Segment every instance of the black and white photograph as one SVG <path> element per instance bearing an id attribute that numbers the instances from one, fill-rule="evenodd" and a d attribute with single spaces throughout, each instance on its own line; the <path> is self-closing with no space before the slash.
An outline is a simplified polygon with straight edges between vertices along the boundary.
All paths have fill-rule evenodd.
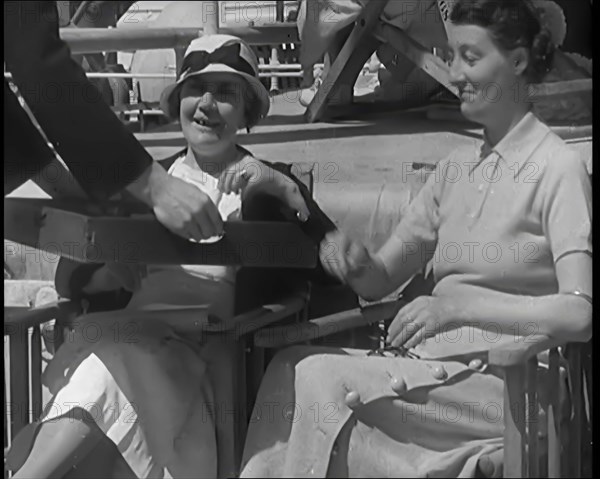
<path id="1" fill-rule="evenodd" d="M 592 338 L 593 0 L 398 0 L 92 1 L 4 1 L 4 479 L 396 478 L 417 477 L 482 478 L 592 478 Z"/>

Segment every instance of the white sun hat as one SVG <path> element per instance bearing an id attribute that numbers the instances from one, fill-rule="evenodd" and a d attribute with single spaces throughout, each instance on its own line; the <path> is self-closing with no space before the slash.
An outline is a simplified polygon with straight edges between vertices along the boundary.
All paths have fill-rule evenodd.
<path id="1" fill-rule="evenodd" d="M 190 77 L 211 73 L 230 73 L 240 76 L 245 79 L 250 90 L 254 93 L 255 105 L 249 112 L 248 127 L 252 127 L 267 115 L 270 107 L 269 94 L 259 78 L 258 61 L 256 56 L 249 46 L 242 40 L 235 36 L 220 34 L 206 35 L 193 40 L 186 51 L 176 83 L 170 85 L 162 92 L 160 102 L 161 109 L 172 119 L 177 119 L 179 114 L 179 94 L 182 83 Z M 247 99 L 251 96 L 243 95 Z"/>

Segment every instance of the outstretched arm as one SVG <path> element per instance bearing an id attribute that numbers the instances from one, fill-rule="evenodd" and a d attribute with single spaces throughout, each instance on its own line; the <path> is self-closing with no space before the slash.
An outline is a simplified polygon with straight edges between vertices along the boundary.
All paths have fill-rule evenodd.
<path id="1" fill-rule="evenodd" d="M 321 245 L 321 260 L 328 272 L 350 285 L 356 293 L 366 300 L 378 300 L 393 292 L 410 280 L 412 276 L 421 270 L 432 256 L 437 244 L 438 216 L 437 210 L 442 185 L 432 175 L 409 206 L 407 211 L 395 230 L 378 252 L 371 252 L 363 245 L 339 232 L 328 235 Z"/>
<path id="2" fill-rule="evenodd" d="M 5 67 L 12 75 L 13 80 L 43 131 L 79 183 L 91 198 L 98 200 L 106 199 L 125 188 L 131 195 L 151 208 L 159 222 L 173 232 L 187 239 L 202 240 L 222 233 L 222 222 L 216 207 L 204 193 L 181 180 L 170 176 L 146 151 L 104 102 L 96 88 L 88 81 L 84 71 L 72 58 L 67 44 L 59 38 L 57 3 L 50 1 L 24 2 L 4 2 L 4 53 Z M 43 158 L 29 159 L 32 163 L 44 166 L 54 157 L 46 153 Z M 20 138 L 10 143 L 29 141 L 29 138 Z M 23 148 L 16 148 L 13 154 L 23 153 Z M 5 95 L 10 94 L 5 84 Z M 17 186 L 11 183 L 9 189 Z"/>
<path id="3" fill-rule="evenodd" d="M 59 38 L 57 3 L 52 1 L 20 2 L 4 2 L 4 59 L 6 67 L 42 129 L 80 184 L 92 197 L 105 198 L 116 193 L 142 175 L 153 163 L 152 159 L 102 99 L 99 92 L 88 80 L 82 68 L 72 58 L 67 44 Z"/>

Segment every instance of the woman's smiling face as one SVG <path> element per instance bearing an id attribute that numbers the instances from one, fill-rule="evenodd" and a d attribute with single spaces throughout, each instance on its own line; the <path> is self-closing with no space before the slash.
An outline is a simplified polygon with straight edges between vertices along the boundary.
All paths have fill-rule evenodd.
<path id="1" fill-rule="evenodd" d="M 215 152 L 223 150 L 235 143 L 237 135 L 237 131 L 245 126 L 245 111 L 247 88 L 247 82 L 242 78 L 236 75 L 225 73 L 209 73 L 190 78 L 181 85 L 180 100 L 180 120 L 183 134 L 191 148 L 199 152 Z"/>
<path id="2" fill-rule="evenodd" d="M 515 62 L 519 52 L 504 52 L 492 39 L 487 29 L 477 25 L 449 24 L 448 29 L 448 37 L 450 60 L 450 77 L 452 84 L 458 87 L 461 103 L 461 110 L 464 116 L 468 119 L 487 126 L 496 117 L 505 115 L 512 111 L 519 100 L 518 71 L 522 71 L 523 65 L 516 70 Z"/>

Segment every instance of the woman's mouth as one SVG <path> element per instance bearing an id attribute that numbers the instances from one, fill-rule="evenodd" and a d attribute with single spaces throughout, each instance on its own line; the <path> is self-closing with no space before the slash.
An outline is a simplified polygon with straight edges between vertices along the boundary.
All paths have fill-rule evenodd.
<path id="1" fill-rule="evenodd" d="M 476 93 L 476 91 L 472 89 L 460 89 L 459 94 L 460 92 L 460 100 L 465 101 L 469 102 L 474 100 Z"/>
<path id="2" fill-rule="evenodd" d="M 207 129 L 217 129 L 220 127 L 221 123 L 218 121 L 211 120 L 202 118 L 193 118 L 193 123 L 195 126 Z"/>

